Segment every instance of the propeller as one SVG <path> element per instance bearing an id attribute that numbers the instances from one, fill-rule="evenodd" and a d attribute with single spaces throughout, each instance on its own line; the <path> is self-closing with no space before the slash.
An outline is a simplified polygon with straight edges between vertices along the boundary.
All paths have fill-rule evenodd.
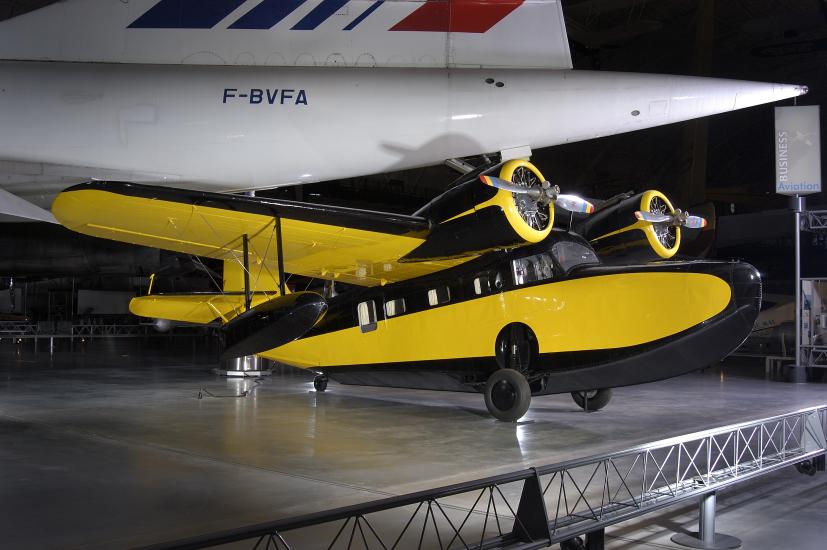
<path id="1" fill-rule="evenodd" d="M 641 211 L 636 211 L 635 216 L 638 220 L 656 224 L 666 224 L 674 226 L 684 226 L 688 228 L 697 229 L 703 228 L 707 225 L 707 221 L 703 217 L 690 215 L 686 212 L 677 209 L 672 213 L 667 214 L 661 213 L 656 213 Z"/>
<path id="2" fill-rule="evenodd" d="M 547 181 L 543 181 L 540 187 L 523 187 L 506 180 L 492 176 L 484 175 L 480 177 L 481 181 L 487 185 L 510 192 L 520 194 L 525 194 L 542 204 L 546 204 L 553 203 L 565 210 L 578 213 L 590 214 L 594 212 L 594 205 L 591 203 L 575 195 L 565 194 L 561 194 L 559 186 L 553 185 Z"/>

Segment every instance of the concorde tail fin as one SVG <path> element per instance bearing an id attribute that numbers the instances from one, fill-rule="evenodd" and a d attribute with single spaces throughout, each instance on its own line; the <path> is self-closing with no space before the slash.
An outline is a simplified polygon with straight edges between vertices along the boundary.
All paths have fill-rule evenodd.
<path id="1" fill-rule="evenodd" d="M 8 60 L 223 65 L 410 67 L 421 68 L 505 67 L 566 69 L 572 66 L 560 0 L 129 0 L 64 0 L 0 23 L 0 59 Z"/>

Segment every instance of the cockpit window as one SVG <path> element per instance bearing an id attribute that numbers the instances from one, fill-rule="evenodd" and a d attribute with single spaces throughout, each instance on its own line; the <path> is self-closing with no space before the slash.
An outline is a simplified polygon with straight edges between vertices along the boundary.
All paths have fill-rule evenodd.
<path id="1" fill-rule="evenodd" d="M 554 277 L 552 260 L 548 252 L 535 255 L 523 258 L 516 259 L 512 261 L 512 267 L 515 285 L 520 285 L 543 280 L 550 279 Z"/>
<path id="2" fill-rule="evenodd" d="M 595 265 L 600 263 L 600 261 L 592 249 L 580 243 L 571 241 L 564 241 L 556 243 L 552 246 L 551 251 L 563 272 L 568 273 L 576 267 L 584 265 Z"/>

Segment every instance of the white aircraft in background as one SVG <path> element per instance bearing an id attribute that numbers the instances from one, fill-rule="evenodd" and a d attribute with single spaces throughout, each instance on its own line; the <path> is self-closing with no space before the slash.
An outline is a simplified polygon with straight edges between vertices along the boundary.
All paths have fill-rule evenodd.
<path id="1" fill-rule="evenodd" d="M 418 167 L 484 153 L 500 153 L 504 160 L 528 156 L 533 149 L 673 123 L 798 96 L 807 92 L 804 86 L 692 77 L 573 70 L 559 0 L 210 0 L 64 0 L 0 23 L 0 68 L 0 186 L 0 211 L 40 220 L 51 216 L 24 199 L 45 207 L 57 191 L 82 179 L 115 179 L 225 192 L 261 189 Z"/>

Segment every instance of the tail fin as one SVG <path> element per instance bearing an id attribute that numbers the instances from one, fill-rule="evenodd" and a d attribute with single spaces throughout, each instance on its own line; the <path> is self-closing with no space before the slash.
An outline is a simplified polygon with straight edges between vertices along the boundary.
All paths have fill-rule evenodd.
<path id="1" fill-rule="evenodd" d="M 560 0 L 132 0 L 126 3 L 109 0 L 64 0 L 0 23 L 0 59 L 58 61 L 221 65 L 226 64 L 288 66 L 357 66 L 451 68 L 467 67 L 572 68 L 570 55 Z"/>

